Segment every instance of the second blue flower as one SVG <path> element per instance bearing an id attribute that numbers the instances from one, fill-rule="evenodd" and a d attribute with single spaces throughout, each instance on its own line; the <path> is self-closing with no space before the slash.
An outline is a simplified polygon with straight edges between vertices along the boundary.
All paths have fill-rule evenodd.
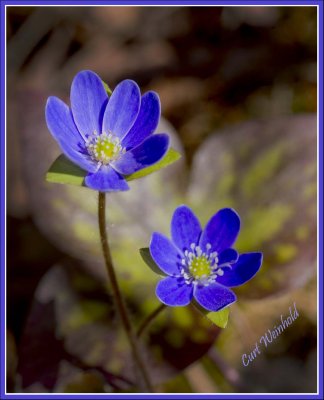
<path id="1" fill-rule="evenodd" d="M 167 277 L 159 282 L 156 289 L 156 294 L 160 301 L 169 306 L 187 306 L 193 298 L 204 308 L 209 311 L 219 311 L 236 301 L 236 296 L 230 288 L 244 284 L 256 274 L 262 264 L 262 252 L 247 253 L 239 255 L 237 251 L 232 248 L 240 229 L 240 219 L 238 215 L 233 209 L 225 208 L 217 212 L 209 221 L 203 231 L 199 221 L 190 208 L 184 205 L 177 208 L 174 213 L 171 224 L 171 232 L 172 240 L 157 232 L 153 233 L 150 245 L 150 252 L 153 259 L 160 269 Z"/>

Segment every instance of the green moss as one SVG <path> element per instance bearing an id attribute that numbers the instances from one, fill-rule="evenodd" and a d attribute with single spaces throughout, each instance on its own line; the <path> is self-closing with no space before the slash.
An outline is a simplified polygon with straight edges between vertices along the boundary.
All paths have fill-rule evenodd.
<path id="1" fill-rule="evenodd" d="M 309 227 L 307 225 L 303 225 L 303 226 L 298 227 L 296 231 L 296 238 L 301 241 L 306 240 L 309 235 Z"/>
<path id="2" fill-rule="evenodd" d="M 248 217 L 245 222 L 244 228 L 242 229 L 242 233 L 239 237 L 237 244 L 238 249 L 242 251 L 249 251 L 252 249 L 258 249 L 264 243 L 274 238 L 284 227 L 287 222 L 293 214 L 293 209 L 291 205 L 281 204 L 278 204 L 267 207 L 254 209 Z"/>
<path id="3" fill-rule="evenodd" d="M 163 385 L 165 393 L 192 393 L 192 389 L 189 382 L 185 377 L 183 374 L 178 374 L 176 377 L 170 380 Z"/>
<path id="4" fill-rule="evenodd" d="M 127 358 L 127 353 L 129 350 L 129 345 L 128 341 L 126 337 L 122 332 L 118 330 L 111 338 L 111 340 L 106 342 L 106 346 L 110 346 L 110 355 L 104 365 L 105 369 L 109 371 L 116 374 L 120 374 L 125 366 L 125 355 Z"/>
<path id="5" fill-rule="evenodd" d="M 316 197 L 317 193 L 317 184 L 316 182 L 313 182 L 309 183 L 304 187 L 303 192 L 304 197 L 307 199 Z"/>
<path id="6" fill-rule="evenodd" d="M 298 251 L 297 247 L 293 244 L 285 243 L 287 244 L 281 244 L 276 246 L 275 251 L 276 256 L 279 263 L 286 263 L 290 261 L 295 258 L 298 252 Z"/>
<path id="7" fill-rule="evenodd" d="M 250 198 L 254 196 L 256 191 L 270 180 L 276 172 L 280 165 L 283 158 L 284 151 L 284 147 L 281 143 L 280 145 L 276 145 L 260 155 L 254 162 L 250 168 L 246 173 L 243 179 L 242 184 L 243 191 L 246 196 Z"/>
<path id="8" fill-rule="evenodd" d="M 66 185 L 65 190 L 71 203 L 74 203 L 76 207 L 84 212 L 92 215 L 95 217 L 97 213 L 98 204 L 97 196 L 97 192 L 96 192 L 85 187 L 80 187 L 76 188 L 75 186 Z"/>
<path id="9" fill-rule="evenodd" d="M 184 328 L 192 328 L 194 323 L 194 320 L 192 314 L 189 309 L 182 307 L 175 307 L 172 311 L 172 317 L 178 326 Z"/>
<path id="10" fill-rule="evenodd" d="M 96 247 L 97 245 L 98 247 L 99 239 L 99 235 L 97 229 L 95 229 L 93 225 L 82 221 L 76 221 L 72 226 L 74 234 L 76 238 L 82 241 L 89 243 L 94 243 Z"/>
<path id="11" fill-rule="evenodd" d="M 156 281 L 157 275 L 152 272 L 144 263 L 139 253 L 136 249 L 138 249 L 138 242 L 132 238 L 128 238 L 124 236 L 113 248 L 113 254 L 114 263 L 117 269 L 124 272 L 128 274 L 131 279 L 129 279 L 125 282 L 126 286 L 124 286 L 125 290 L 129 289 L 130 291 L 134 290 L 134 282 L 145 284 L 150 284 Z"/>
<path id="12" fill-rule="evenodd" d="M 104 383 L 103 378 L 99 373 L 91 372 L 86 372 L 78 373 L 78 375 L 72 377 L 70 381 L 66 385 L 64 388 L 64 393 L 104 393 Z"/>
<path id="13" fill-rule="evenodd" d="M 181 348 L 184 344 L 186 339 L 184 334 L 183 333 L 180 329 L 170 329 L 166 334 L 166 338 L 167 340 L 170 344 L 171 345 L 176 348 Z"/>
<path id="14" fill-rule="evenodd" d="M 220 180 L 218 182 L 218 187 L 217 189 L 220 195 L 226 195 L 231 191 L 235 184 L 236 178 L 235 180 L 235 175 L 231 173 L 226 173 L 228 174 L 224 174 Z"/>
<path id="15" fill-rule="evenodd" d="M 74 287 L 77 291 L 81 291 L 85 292 L 88 291 L 92 291 L 97 288 L 98 284 L 93 280 L 88 278 L 87 276 L 79 274 L 75 274 L 72 279 L 74 280 L 72 282 Z"/>
<path id="16" fill-rule="evenodd" d="M 271 280 L 274 287 L 282 286 L 282 284 L 285 278 L 285 271 L 284 273 L 283 269 L 274 269 L 271 274 Z"/>
<path id="17" fill-rule="evenodd" d="M 224 167 L 225 170 L 228 170 L 233 168 L 235 164 L 235 160 L 231 152 L 225 151 L 220 154 L 220 162 Z"/>
<path id="18" fill-rule="evenodd" d="M 311 164 L 306 165 L 305 169 L 305 173 L 307 177 L 311 178 L 312 177 L 316 179 L 317 173 L 317 166 L 315 162 L 313 163 L 309 163 Z"/>
<path id="19" fill-rule="evenodd" d="M 208 374 L 210 378 L 214 383 L 217 388 L 218 388 L 220 393 L 229 392 L 233 392 L 235 388 L 230 386 L 229 382 L 225 379 L 223 375 L 218 368 L 214 361 L 207 356 L 201 359 L 201 363 L 205 370 Z M 224 398 L 226 398 L 225 395 Z"/>
<path id="20" fill-rule="evenodd" d="M 62 198 L 55 198 L 55 197 L 51 200 L 53 208 L 58 211 L 64 211 L 67 207 L 67 205 L 65 201 L 64 202 Z"/>
<path id="21" fill-rule="evenodd" d="M 271 282 L 267 276 L 258 275 L 258 284 L 259 288 L 265 291 L 270 291 L 274 289 L 273 287 L 273 283 Z"/>
<path id="22" fill-rule="evenodd" d="M 76 329 L 81 326 L 89 324 L 101 319 L 104 318 L 109 310 L 108 306 L 106 304 L 97 302 L 95 301 L 87 300 L 85 301 L 81 301 L 78 306 L 75 307 L 70 313 L 67 322 L 69 329 Z"/>
<path id="23" fill-rule="evenodd" d="M 197 343 L 204 343 L 207 341 L 208 337 L 208 331 L 205 329 L 192 329 L 190 332 L 190 336 L 193 341 Z"/>

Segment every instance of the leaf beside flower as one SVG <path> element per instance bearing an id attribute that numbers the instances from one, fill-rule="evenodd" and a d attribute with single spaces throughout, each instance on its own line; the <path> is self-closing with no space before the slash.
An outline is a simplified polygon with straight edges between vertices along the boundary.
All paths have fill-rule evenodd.
<path id="1" fill-rule="evenodd" d="M 104 88 L 108 95 L 109 96 L 111 96 L 112 92 L 112 91 L 108 85 L 108 84 L 103 81 L 102 81 Z"/>
<path id="2" fill-rule="evenodd" d="M 68 184 L 80 186 L 84 186 L 84 179 L 87 174 L 87 172 L 78 167 L 62 154 L 53 162 L 46 175 L 46 181 L 53 183 Z M 170 148 L 164 157 L 160 161 L 153 165 L 136 172 L 133 174 L 126 176 L 126 180 L 130 181 L 144 177 L 153 173 L 172 164 L 180 158 L 181 154 L 172 148 Z"/>
<path id="3" fill-rule="evenodd" d="M 140 170 L 130 175 L 126 176 L 126 180 L 129 181 L 141 178 L 168 166 L 172 164 L 176 161 L 181 157 L 181 154 L 174 149 L 170 148 L 164 157 L 159 161 L 151 166 L 148 167 Z"/>
<path id="4" fill-rule="evenodd" d="M 215 325 L 221 328 L 226 328 L 228 321 L 230 308 L 228 307 L 222 309 L 222 310 L 215 312 L 211 312 L 199 306 L 198 302 L 193 302 L 194 306 L 206 317 Z"/>
<path id="5" fill-rule="evenodd" d="M 53 163 L 48 171 L 46 175 L 46 181 L 48 182 L 66 184 L 81 186 L 83 186 L 84 179 L 87 173 L 87 172 L 83 170 L 73 163 L 66 157 L 62 153 Z"/>
<path id="6" fill-rule="evenodd" d="M 212 312 L 206 313 L 206 317 L 216 325 L 221 328 L 225 328 L 227 326 L 229 315 L 229 307 L 227 307 L 220 311 L 216 312 Z"/>
<path id="7" fill-rule="evenodd" d="M 139 249 L 140 254 L 143 260 L 153 272 L 159 275 L 166 276 L 157 265 L 151 256 L 149 248 L 143 248 Z"/>

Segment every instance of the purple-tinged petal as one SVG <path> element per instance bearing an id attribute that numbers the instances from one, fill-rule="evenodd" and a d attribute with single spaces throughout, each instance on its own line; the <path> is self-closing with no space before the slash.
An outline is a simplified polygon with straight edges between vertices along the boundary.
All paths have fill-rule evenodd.
<path id="1" fill-rule="evenodd" d="M 129 189 L 129 187 L 127 183 L 123 177 L 111 167 L 108 165 L 104 165 L 96 172 L 91 174 L 91 173 L 86 176 L 85 181 L 86 186 L 92 189 L 102 192 L 121 191 L 125 191 Z"/>
<path id="2" fill-rule="evenodd" d="M 186 306 L 191 302 L 193 293 L 193 289 L 192 285 L 187 285 L 183 278 L 166 277 L 157 284 L 156 290 L 156 294 L 160 301 L 165 304 L 169 306 Z"/>
<path id="3" fill-rule="evenodd" d="M 182 205 L 177 208 L 174 213 L 172 218 L 171 225 L 171 232 L 172 240 L 181 251 L 189 250 L 192 243 L 196 244 L 197 246 L 201 232 L 201 228 L 200 223 L 198 219 L 189 207 Z"/>
<path id="4" fill-rule="evenodd" d="M 233 245 L 236 239 L 240 229 L 240 219 L 237 213 L 232 209 L 228 208 L 224 208 L 219 211 L 210 219 L 202 233 L 200 241 L 200 247 L 204 250 L 207 244 L 211 244 L 211 251 L 216 251 L 219 253 Z"/>
<path id="5" fill-rule="evenodd" d="M 180 272 L 181 260 L 183 256 L 177 247 L 165 236 L 159 233 L 154 232 L 151 239 L 150 246 L 150 252 L 153 259 L 158 266 L 162 271 L 168 275 L 180 276 Z"/>
<path id="6" fill-rule="evenodd" d="M 124 154 L 117 160 L 112 163 L 113 167 L 120 173 L 124 175 L 128 175 L 154 164 L 160 160 L 164 156 L 168 149 L 169 143 L 169 139 L 168 135 L 164 134 L 156 134 L 149 137 L 143 142 L 138 146 L 130 150 Z"/>
<path id="7" fill-rule="evenodd" d="M 154 91 L 149 91 L 142 96 L 140 109 L 138 115 L 134 124 L 122 141 L 122 146 L 125 148 L 130 149 L 140 144 L 149 136 L 154 132 L 158 124 L 160 117 L 160 103 L 159 96 Z"/>
<path id="8" fill-rule="evenodd" d="M 84 141 L 77 129 L 73 120 L 71 112 L 68 106 L 61 100 L 55 97 L 50 97 L 47 101 L 45 112 L 45 115 L 48 128 L 53 137 L 58 143 L 62 151 L 70 160 L 81 168 L 89 172 L 93 172 L 97 170 L 97 165 L 85 152 L 84 145 Z"/>
<path id="9" fill-rule="evenodd" d="M 217 282 L 222 285 L 229 287 L 233 287 L 241 285 L 245 283 L 253 277 L 257 273 L 261 266 L 263 257 L 261 253 L 256 252 L 254 253 L 247 253 L 239 255 L 238 261 L 229 268 L 224 271 L 224 275 L 217 277 Z"/>
<path id="10" fill-rule="evenodd" d="M 63 101 L 56 97 L 52 96 L 47 99 L 45 112 L 46 120 L 48 127 L 52 135 L 59 143 L 63 142 L 67 143 L 75 150 L 79 151 L 85 148 L 85 143 L 83 138 L 78 131 L 76 125 L 75 125 L 69 108 Z"/>
<path id="11" fill-rule="evenodd" d="M 237 261 L 239 256 L 238 252 L 235 249 L 229 248 L 220 253 L 218 256 L 218 265 L 221 266 L 221 265 L 233 263 Z"/>
<path id="12" fill-rule="evenodd" d="M 236 301 L 236 296 L 234 292 L 227 288 L 217 283 L 215 283 L 208 286 L 197 285 L 194 289 L 194 297 L 201 306 L 209 311 L 213 311 L 214 312 L 219 311 L 224 308 Z"/>
<path id="13" fill-rule="evenodd" d="M 76 125 L 84 138 L 96 132 L 99 134 L 101 133 L 103 116 L 108 100 L 108 96 L 104 88 L 102 81 L 98 75 L 91 71 L 82 71 L 76 75 L 72 83 L 70 97 L 72 113 Z"/>
<path id="14" fill-rule="evenodd" d="M 131 80 L 124 80 L 116 86 L 109 100 L 109 102 L 105 111 L 103 121 L 103 132 L 112 133 L 116 136 L 121 139 L 127 134 L 137 118 L 140 109 L 141 97 L 140 90 L 137 84 Z"/>

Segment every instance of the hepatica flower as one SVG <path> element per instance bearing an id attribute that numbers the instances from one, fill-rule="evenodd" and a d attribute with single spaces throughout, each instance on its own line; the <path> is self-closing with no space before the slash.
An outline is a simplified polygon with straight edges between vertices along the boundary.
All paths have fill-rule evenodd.
<path id="1" fill-rule="evenodd" d="M 161 271 L 168 276 L 159 282 L 156 289 L 156 294 L 160 301 L 169 306 L 187 306 L 193 298 L 204 308 L 209 311 L 219 311 L 236 301 L 236 296 L 230 288 L 244 284 L 256 274 L 262 264 L 262 252 L 247 253 L 239 255 L 232 247 L 238 235 L 240 227 L 240 219 L 237 213 L 229 208 L 221 209 L 211 218 L 203 230 L 198 219 L 187 206 L 180 206 L 175 210 L 171 224 L 171 232 L 172 240 L 159 233 L 153 233 L 150 245 L 150 252 L 153 259 Z"/>
<path id="2" fill-rule="evenodd" d="M 150 91 L 141 96 L 140 90 L 137 84 L 131 80 L 125 80 L 118 84 L 113 93 L 109 97 L 100 78 L 92 71 L 82 71 L 76 75 L 72 83 L 70 96 L 71 108 L 58 98 L 50 97 L 47 102 L 46 109 L 46 121 L 51 134 L 58 143 L 64 155 L 81 168 L 87 172 L 85 179 L 85 185 L 92 189 L 104 192 L 111 191 L 122 191 L 130 189 L 124 177 L 152 165 L 160 160 L 168 150 L 169 138 L 166 134 L 153 134 L 158 124 L 160 116 L 160 103 L 158 95 L 154 92 Z"/>

